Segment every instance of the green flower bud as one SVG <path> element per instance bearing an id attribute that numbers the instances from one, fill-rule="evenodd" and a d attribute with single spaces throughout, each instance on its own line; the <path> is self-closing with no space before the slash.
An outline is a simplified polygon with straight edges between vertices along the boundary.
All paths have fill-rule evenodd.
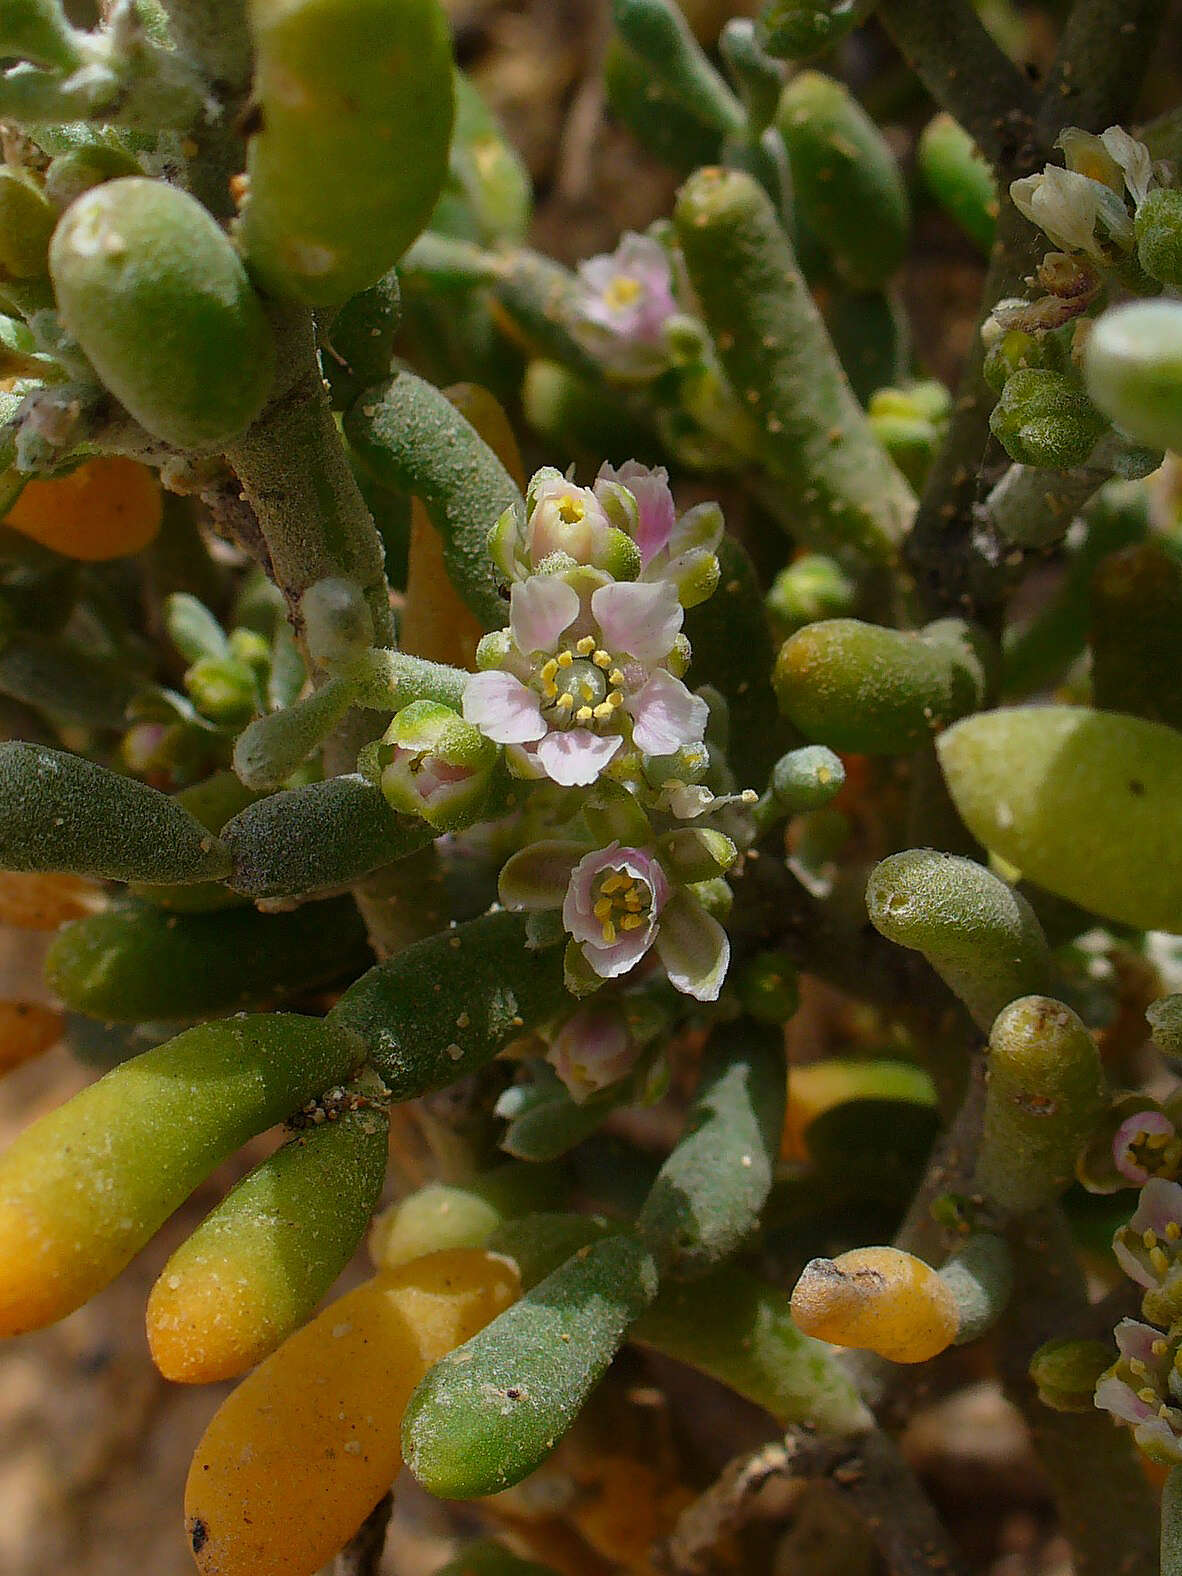
<path id="1" fill-rule="evenodd" d="M 1063 374 L 1044 368 L 1020 370 L 1009 378 L 990 417 L 990 427 L 1012 460 L 1026 465 L 1064 469 L 1084 464 L 1107 427 L 1103 415 L 1080 388 Z"/>
<path id="2" fill-rule="evenodd" d="M 1093 1413 L 1094 1408 L 1094 1391 L 1099 1378 L 1113 1363 L 1113 1352 L 1110 1346 L 1095 1340 L 1062 1338 L 1048 1341 L 1034 1353 L 1030 1361 L 1028 1372 L 1044 1405 L 1061 1412 Z"/>
<path id="3" fill-rule="evenodd" d="M 1108 1101 L 1106 1081 L 1095 1042 L 1077 1015 L 1067 1005 L 1044 996 L 1029 996 L 1012 1002 L 998 1015 L 990 1035 L 985 1115 L 975 1186 L 1006 1213 L 1027 1214 L 1052 1202 L 1073 1180 L 1077 1158 L 1103 1114 Z"/>
<path id="4" fill-rule="evenodd" d="M 247 13 L 256 56 L 254 90 L 261 128 L 247 146 L 249 194 L 239 226 L 243 248 L 251 269 L 275 295 L 313 305 L 335 305 L 373 284 L 387 272 L 426 223 L 444 181 L 453 116 L 453 78 L 446 17 L 437 0 L 303 0 L 252 0 Z"/>
<path id="5" fill-rule="evenodd" d="M 213 721 L 231 727 L 242 725 L 255 715 L 258 708 L 258 692 L 255 674 L 247 665 L 229 658 L 202 657 L 184 675 L 185 687 L 199 711 Z"/>
<path id="6" fill-rule="evenodd" d="M 313 664 L 330 670 L 344 666 L 358 658 L 374 644 L 373 622 L 363 589 L 356 582 L 340 577 L 328 577 L 315 582 L 303 594 L 299 602 L 308 654 Z"/>
<path id="7" fill-rule="evenodd" d="M 1135 224 L 1138 263 L 1147 275 L 1173 291 L 1182 288 L 1182 191 L 1170 188 L 1158 188 L 1148 192 L 1136 211 Z"/>
<path id="8" fill-rule="evenodd" d="M 258 414 L 271 388 L 274 359 L 272 333 L 235 250 L 212 216 L 192 196 L 161 182 L 128 176 L 91 189 L 72 205 L 54 231 L 49 260 L 59 312 L 106 385 L 152 435 L 183 448 L 216 448 L 240 434 Z"/>
<path id="9" fill-rule="evenodd" d="M 771 790 L 779 804 L 791 814 L 823 808 L 837 795 L 845 781 L 845 769 L 840 757 L 824 745 L 804 747 L 787 753 L 774 766 L 771 783 Z"/>
<path id="10" fill-rule="evenodd" d="M 109 180 L 141 174 L 140 166 L 134 157 L 124 149 L 107 143 L 96 143 L 73 149 L 52 159 L 45 176 L 45 195 L 52 206 L 61 212 L 86 191 Z"/>
<path id="11" fill-rule="evenodd" d="M 794 61 L 804 60 L 836 46 L 873 8 L 872 0 L 766 0 L 759 17 L 759 29 L 764 48 L 774 56 Z"/>
<path id="12" fill-rule="evenodd" d="M 797 558 L 777 575 L 766 597 L 767 609 L 783 639 L 803 625 L 825 618 L 845 616 L 852 612 L 856 599 L 856 584 L 835 559 L 821 554 L 806 553 Z"/>
<path id="13" fill-rule="evenodd" d="M 481 814 L 498 752 L 496 746 L 450 708 L 432 701 L 416 701 L 399 711 L 376 749 L 381 791 L 393 810 L 423 818 L 438 832 L 454 831 L 471 824 Z"/>
<path id="14" fill-rule="evenodd" d="M 1103 314 L 1092 329 L 1084 352 L 1084 372 L 1089 394 L 1103 412 L 1125 432 L 1138 441 L 1160 448 L 1182 449 L 1182 301 L 1163 299 L 1125 303 Z"/>
<path id="15" fill-rule="evenodd" d="M 1019 328 L 1012 328 L 1005 331 L 987 348 L 983 364 L 983 375 L 990 388 L 1000 396 L 1011 377 L 1018 371 L 1041 368 L 1047 359 L 1043 340 Z"/>
<path id="16" fill-rule="evenodd" d="M 708 881 L 724 874 L 738 858 L 738 850 L 731 839 L 719 831 L 704 828 L 684 827 L 670 833 L 658 843 L 658 854 L 663 867 L 674 880 L 691 884 Z"/>

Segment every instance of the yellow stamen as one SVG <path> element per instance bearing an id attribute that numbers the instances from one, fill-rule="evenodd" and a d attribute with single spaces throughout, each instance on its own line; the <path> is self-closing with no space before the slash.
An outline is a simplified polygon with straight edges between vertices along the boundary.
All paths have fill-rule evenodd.
<path id="1" fill-rule="evenodd" d="M 605 701 L 599 704 L 594 708 L 593 715 L 598 720 L 605 721 L 612 717 L 614 709 L 612 705 Z"/>
<path id="2" fill-rule="evenodd" d="M 619 707 L 623 702 L 623 696 L 621 691 L 617 690 L 612 690 L 606 698 L 606 701 L 613 709 Z"/>
<path id="3" fill-rule="evenodd" d="M 642 287 L 639 281 L 627 275 L 616 275 L 606 288 L 604 294 L 605 300 L 609 307 L 620 308 L 632 305 L 642 293 Z"/>
<path id="4" fill-rule="evenodd" d="M 563 650 L 556 659 L 558 667 L 567 668 L 571 666 L 574 659 L 572 653 L 568 650 Z"/>
<path id="5" fill-rule="evenodd" d="M 602 669 L 610 668 L 612 659 L 608 652 L 601 648 L 595 650 L 592 656 L 592 662 L 598 667 Z"/>
<path id="6" fill-rule="evenodd" d="M 543 682 L 543 694 L 545 699 L 552 699 L 558 694 L 557 685 L 551 680 L 547 680 Z"/>
<path id="7" fill-rule="evenodd" d="M 1151 1349 L 1153 1355 L 1159 1358 L 1165 1355 L 1168 1349 L 1168 1342 L 1163 1339 L 1159 1339 L 1152 1342 Z"/>
<path id="8" fill-rule="evenodd" d="M 556 676 L 558 665 L 554 658 L 550 658 L 543 666 L 540 671 L 540 677 L 544 683 L 552 681 Z"/>
<path id="9" fill-rule="evenodd" d="M 1155 1133 L 1151 1135 L 1145 1136 L 1143 1140 L 1147 1147 L 1153 1149 L 1163 1149 L 1170 1140 L 1170 1135 L 1163 1133 Z"/>
<path id="10" fill-rule="evenodd" d="M 569 494 L 558 501 L 558 511 L 561 519 L 566 523 L 577 523 L 583 519 L 585 514 L 585 506 L 582 501 Z"/>
<path id="11" fill-rule="evenodd" d="M 632 931 L 639 927 L 645 923 L 646 916 L 635 913 L 628 913 L 620 921 L 621 929 L 625 931 Z"/>
<path id="12" fill-rule="evenodd" d="M 1151 1387 L 1144 1387 L 1137 1392 L 1139 1399 L 1148 1404 L 1152 1404 L 1159 1399 L 1156 1393 Z"/>
<path id="13" fill-rule="evenodd" d="M 610 919 L 602 921 L 602 936 L 605 942 L 612 943 L 616 940 L 616 930 L 615 926 Z"/>
<path id="14" fill-rule="evenodd" d="M 620 872 L 615 872 L 603 881 L 600 888 L 601 893 L 609 896 L 628 884 L 628 878 Z"/>
<path id="15" fill-rule="evenodd" d="M 1131 1358 L 1129 1361 L 1129 1368 L 1135 1377 L 1139 1378 L 1148 1376 L 1148 1368 L 1144 1361 L 1138 1358 Z"/>
<path id="16" fill-rule="evenodd" d="M 624 904 L 625 908 L 633 912 L 639 912 L 644 906 L 642 897 L 639 893 L 633 892 L 628 895 L 624 900 Z"/>
<path id="17" fill-rule="evenodd" d="M 1158 1238 L 1155 1232 L 1151 1229 L 1145 1229 L 1142 1234 L 1142 1244 L 1146 1250 L 1151 1250 L 1156 1246 Z"/>
<path id="18" fill-rule="evenodd" d="M 620 686 L 625 682 L 623 673 L 620 669 L 616 668 L 609 673 L 608 677 L 609 683 L 615 686 Z"/>
<path id="19" fill-rule="evenodd" d="M 1155 1247 L 1149 1251 L 1149 1260 L 1151 1266 L 1157 1274 L 1164 1275 L 1169 1268 L 1169 1259 L 1163 1250 L 1159 1247 Z"/>
<path id="20" fill-rule="evenodd" d="M 575 720 L 581 723 L 585 723 L 591 721 L 593 717 L 593 711 L 591 707 L 587 705 L 582 705 L 574 714 Z"/>
<path id="21" fill-rule="evenodd" d="M 592 653 L 595 648 L 595 642 L 593 637 L 588 635 L 579 639 L 575 648 L 579 656 L 586 657 Z"/>
<path id="22" fill-rule="evenodd" d="M 560 710 L 569 710 L 573 707 L 574 701 L 572 696 L 568 691 L 559 696 L 555 704 L 555 709 Z"/>
<path id="23" fill-rule="evenodd" d="M 1175 1242 L 1182 1238 L 1182 1225 L 1174 1221 L 1169 1221 L 1165 1228 L 1165 1236 L 1170 1242 Z"/>
<path id="24" fill-rule="evenodd" d="M 603 897 L 593 905 L 593 913 L 596 919 L 601 921 L 607 918 L 612 912 L 613 906 L 611 897 Z"/>

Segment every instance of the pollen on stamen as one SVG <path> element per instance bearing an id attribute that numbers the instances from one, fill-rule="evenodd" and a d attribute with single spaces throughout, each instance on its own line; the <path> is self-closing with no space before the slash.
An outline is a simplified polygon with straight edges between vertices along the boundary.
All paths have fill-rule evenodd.
<path id="1" fill-rule="evenodd" d="M 556 710 L 570 710 L 574 704 L 573 696 L 569 692 L 565 692 L 558 697 L 555 703 Z"/>
<path id="2" fill-rule="evenodd" d="M 617 871 L 603 881 L 600 888 L 601 894 L 610 895 L 618 891 L 628 883 L 628 877 Z"/>
<path id="3" fill-rule="evenodd" d="M 620 922 L 621 929 L 625 931 L 631 931 L 638 928 L 645 923 L 646 916 L 636 913 L 630 913 L 623 916 Z"/>
<path id="4" fill-rule="evenodd" d="M 556 675 L 558 667 L 557 661 L 551 657 L 543 666 L 540 671 L 540 676 L 543 682 L 552 682 Z"/>
<path id="5" fill-rule="evenodd" d="M 1165 1228 L 1165 1236 L 1170 1242 L 1175 1242 L 1182 1238 L 1182 1225 L 1174 1221 L 1169 1221 Z"/>
<path id="6" fill-rule="evenodd" d="M 597 720 L 604 721 L 610 719 L 615 708 L 606 701 L 596 705 L 592 713 Z"/>
<path id="7" fill-rule="evenodd" d="M 593 654 L 591 659 L 594 665 L 603 669 L 610 668 L 612 661 L 610 654 L 606 651 L 602 649 L 596 649 Z"/>
<path id="8" fill-rule="evenodd" d="M 596 919 L 601 921 L 605 919 L 612 913 L 613 905 L 612 901 L 610 897 L 602 897 L 593 905 L 593 913 Z"/>
<path id="9" fill-rule="evenodd" d="M 1155 1391 L 1150 1387 L 1146 1386 L 1137 1391 L 1138 1398 L 1147 1404 L 1151 1404 L 1157 1401 L 1158 1397 Z"/>
<path id="10" fill-rule="evenodd" d="M 1159 1339 L 1152 1342 L 1151 1349 L 1153 1355 L 1159 1358 L 1165 1355 L 1168 1349 L 1168 1342 L 1163 1339 Z"/>
<path id="11" fill-rule="evenodd" d="M 587 657 L 595 650 L 595 642 L 593 637 L 588 635 L 580 638 L 576 645 L 575 649 L 580 657 Z"/>
<path id="12" fill-rule="evenodd" d="M 1155 1247 L 1149 1251 L 1150 1266 L 1160 1275 L 1164 1275 L 1169 1268 L 1169 1258 L 1160 1247 Z"/>
<path id="13" fill-rule="evenodd" d="M 570 650 L 565 650 L 558 654 L 556 660 L 558 667 L 564 668 L 568 668 L 572 665 L 574 658 Z"/>
<path id="14" fill-rule="evenodd" d="M 614 942 L 616 938 L 616 928 L 613 922 L 609 919 L 605 919 L 602 923 L 602 934 L 604 941 L 610 944 Z"/>
<path id="15" fill-rule="evenodd" d="M 620 686 L 624 684 L 624 673 L 618 668 L 614 668 L 608 675 L 609 683 L 615 686 Z"/>
<path id="16" fill-rule="evenodd" d="M 1147 1250 L 1152 1250 L 1156 1245 L 1158 1240 L 1156 1232 L 1149 1227 L 1142 1232 L 1142 1241 L 1143 1247 Z"/>
<path id="17" fill-rule="evenodd" d="M 581 705 L 574 714 L 576 720 L 582 723 L 588 722 L 592 720 L 594 714 L 592 708 L 587 705 Z"/>

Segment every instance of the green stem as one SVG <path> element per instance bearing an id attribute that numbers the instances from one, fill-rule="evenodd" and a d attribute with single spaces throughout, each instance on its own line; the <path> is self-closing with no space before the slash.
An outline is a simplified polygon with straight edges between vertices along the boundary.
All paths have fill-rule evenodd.
<path id="1" fill-rule="evenodd" d="M 997 531 L 1008 541 L 1025 548 L 1047 547 L 1062 537 L 1085 504 L 1104 483 L 1111 479 L 1111 471 L 1102 467 L 1088 465 L 1069 471 L 1056 471 L 1013 463 L 987 496 L 984 507 Z"/>
<path id="2" fill-rule="evenodd" d="M 1154 1499 L 1126 1431 L 1117 1431 L 1105 1415 L 1060 1413 L 1043 1405 L 1027 1372 L 1031 1355 L 1046 1340 L 1061 1333 L 1086 1311 L 1086 1291 L 1066 1221 L 1058 1209 L 1017 1225 L 1011 1237 L 1015 1266 L 1015 1294 L 999 1326 L 1001 1373 L 1009 1397 L 1025 1418 L 1036 1454 L 1049 1483 L 1064 1533 L 1072 1548 L 1076 1576 L 1156 1576 L 1158 1551 Z"/>
<path id="3" fill-rule="evenodd" d="M 1061 39 L 1037 121 L 1044 144 L 1050 144 L 1066 124 L 1097 132 L 1132 115 L 1144 76 L 1154 57 L 1154 43 L 1166 11 L 1166 0 L 1077 0 Z"/>
<path id="4" fill-rule="evenodd" d="M 1161 1512 L 1161 1576 L 1182 1576 L 1182 1467 L 1174 1467 L 1169 1472 L 1163 1489 Z"/>
<path id="5" fill-rule="evenodd" d="M 967 0 L 879 0 L 878 17 L 934 99 L 954 116 L 999 171 L 1009 177 L 1026 172 L 1036 162 L 1031 141 L 1039 102 L 1031 84 L 991 37 Z"/>
<path id="6" fill-rule="evenodd" d="M 260 526 L 275 580 L 286 599 L 293 628 L 301 633 L 299 603 L 303 592 L 318 579 L 333 576 L 353 580 L 362 588 L 373 619 L 376 640 L 383 645 L 394 643 L 382 544 L 355 480 L 333 417 L 318 365 L 311 313 L 293 312 L 277 325 L 280 392 L 253 426 L 226 453 Z"/>

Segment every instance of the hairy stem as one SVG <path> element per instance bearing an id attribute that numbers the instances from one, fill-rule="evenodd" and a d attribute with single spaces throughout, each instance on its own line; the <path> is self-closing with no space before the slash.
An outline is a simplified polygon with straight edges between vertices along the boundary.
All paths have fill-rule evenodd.
<path id="1" fill-rule="evenodd" d="M 1033 167 L 1036 157 L 1032 139 L 1038 103 L 1032 85 L 987 32 L 968 0 L 881 0 L 877 15 L 934 99 L 962 125 L 1001 174 L 1008 179 Z"/>
<path id="2" fill-rule="evenodd" d="M 310 312 L 292 312 L 276 327 L 279 362 L 278 395 L 246 434 L 228 449 L 225 457 L 240 479 L 243 493 L 257 517 L 276 581 L 286 600 L 297 636 L 301 630 L 299 603 L 303 592 L 318 579 L 333 576 L 355 581 L 365 593 L 378 645 L 393 645 L 393 628 L 381 541 L 356 483 L 331 412 L 316 357 L 314 332 Z"/>

